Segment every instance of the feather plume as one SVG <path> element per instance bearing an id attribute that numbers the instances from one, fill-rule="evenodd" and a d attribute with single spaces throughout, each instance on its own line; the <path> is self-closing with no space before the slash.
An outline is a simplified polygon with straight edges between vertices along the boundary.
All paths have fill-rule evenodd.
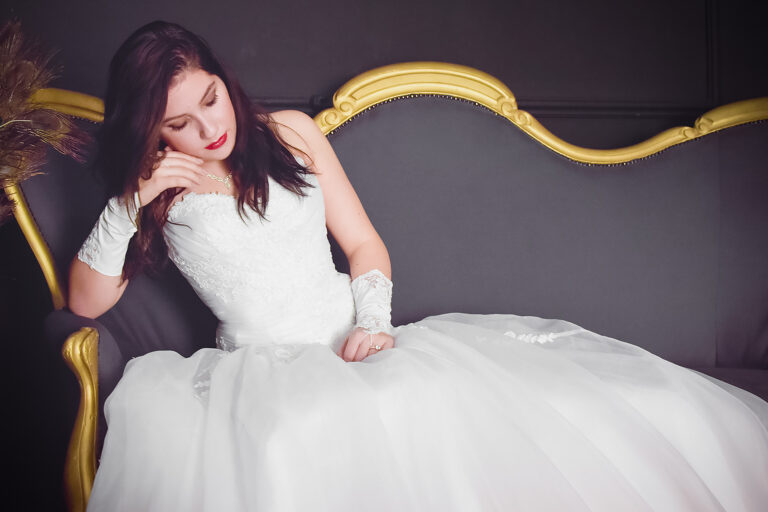
<path id="1" fill-rule="evenodd" d="M 85 149 L 91 138 L 74 123 L 69 116 L 31 102 L 32 96 L 58 76 L 60 69 L 52 64 L 53 53 L 45 51 L 38 42 L 24 37 L 19 20 L 10 20 L 0 25 L 0 187 L 19 183 L 40 172 L 46 160 L 46 148 L 50 147 L 62 154 L 72 157 L 81 162 L 85 160 Z M 0 191 L 0 226 L 11 215 L 13 206 L 4 193 Z"/>

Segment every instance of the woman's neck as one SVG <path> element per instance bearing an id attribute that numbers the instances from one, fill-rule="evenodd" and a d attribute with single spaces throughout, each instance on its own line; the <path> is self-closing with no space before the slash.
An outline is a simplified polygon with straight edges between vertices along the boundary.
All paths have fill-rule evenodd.
<path id="1" fill-rule="evenodd" d="M 204 162 L 201 166 L 205 171 L 209 173 L 220 177 L 224 177 L 230 173 L 229 169 L 224 160 L 213 160 Z"/>

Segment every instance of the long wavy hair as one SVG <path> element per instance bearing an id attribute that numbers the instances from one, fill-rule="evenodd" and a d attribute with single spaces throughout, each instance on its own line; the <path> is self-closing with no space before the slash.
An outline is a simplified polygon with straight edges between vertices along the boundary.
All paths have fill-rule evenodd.
<path id="1" fill-rule="evenodd" d="M 138 190 L 139 178 L 150 179 L 162 145 L 160 130 L 167 103 L 168 91 L 175 78 L 184 71 L 198 69 L 221 78 L 227 88 L 235 112 L 237 128 L 234 149 L 226 161 L 237 189 L 237 205 L 240 216 L 244 215 L 247 206 L 263 218 L 269 197 L 268 177 L 298 195 L 306 195 L 303 188 L 312 186 L 304 177 L 312 171 L 298 163 L 286 145 L 306 156 L 305 161 L 311 162 L 306 153 L 284 141 L 270 126 L 275 123 L 264 108 L 250 100 L 233 74 L 214 56 L 207 43 L 200 37 L 176 24 L 160 21 L 154 21 L 138 29 L 121 45 L 110 63 L 103 124 L 97 136 L 98 146 L 94 162 L 97 171 L 103 175 L 109 196 L 122 196 L 128 205 L 133 206 L 133 195 Z M 122 279 L 129 279 L 140 272 L 157 273 L 167 262 L 168 249 L 162 233 L 173 198 L 183 189 L 171 187 L 140 210 L 137 233 L 130 242 Z"/>

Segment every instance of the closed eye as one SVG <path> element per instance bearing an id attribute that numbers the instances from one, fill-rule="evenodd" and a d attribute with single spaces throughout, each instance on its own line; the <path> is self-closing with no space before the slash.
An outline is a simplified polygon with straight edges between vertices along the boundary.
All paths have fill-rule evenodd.
<path id="1" fill-rule="evenodd" d="M 182 124 L 177 126 L 172 125 L 168 126 L 174 131 L 178 131 L 182 129 L 186 126 L 186 122 Z M 214 96 L 212 100 L 207 103 L 206 104 L 207 108 L 212 106 L 217 102 L 218 98 L 219 97 L 217 93 Z"/>

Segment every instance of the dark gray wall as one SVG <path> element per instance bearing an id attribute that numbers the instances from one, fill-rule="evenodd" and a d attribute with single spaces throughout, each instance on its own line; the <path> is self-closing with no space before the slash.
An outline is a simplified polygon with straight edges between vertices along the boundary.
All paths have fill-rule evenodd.
<path id="1" fill-rule="evenodd" d="M 760 25 L 768 14 L 765 1 L 676 0 L 549 2 L 537 0 L 436 0 L 417 2 L 394 0 L 387 2 L 288 0 L 280 2 L 221 0 L 217 2 L 189 1 L 53 1 L 5 0 L 7 16 L 19 16 L 28 31 L 39 36 L 51 47 L 60 49 L 59 59 L 65 70 L 55 86 L 103 96 L 108 61 L 122 40 L 138 26 L 154 19 L 174 20 L 203 35 L 222 58 L 236 70 L 248 92 L 275 108 L 300 108 L 312 113 L 329 104 L 332 93 L 350 77 L 377 66 L 409 60 L 440 60 L 472 66 L 498 77 L 514 91 L 521 107 L 534 113 L 555 133 L 576 144 L 595 147 L 614 147 L 638 142 L 667 127 L 690 122 L 711 107 L 733 101 L 768 94 L 768 71 L 759 62 L 767 47 Z"/>
<path id="2" fill-rule="evenodd" d="M 691 124 L 698 115 L 717 105 L 768 94 L 766 27 L 768 2 L 739 0 L 636 0 L 630 1 L 454 0 L 366 2 L 360 0 L 200 1 L 0 0 L 0 19 L 19 17 L 25 31 L 56 50 L 64 72 L 52 85 L 103 97 L 108 61 L 122 40 L 134 29 L 153 19 L 173 20 L 205 36 L 217 53 L 237 71 L 248 93 L 272 109 L 298 108 L 312 114 L 329 105 L 332 93 L 349 78 L 376 66 L 411 60 L 439 60 L 473 66 L 500 78 L 516 94 L 520 107 L 534 113 L 551 131 L 574 144 L 602 148 L 633 144 L 674 125 Z M 11 457 L 12 478 L 1 501 L 10 509 L 51 510 L 61 509 L 60 479 L 65 446 L 74 412 L 70 394 L 77 389 L 51 390 L 45 377 L 64 366 L 57 352 L 40 341 L 40 321 L 51 307 L 44 281 L 14 222 L 0 227 L 0 339 L 15 354 L 0 381 L 10 404 L 10 439 L 17 448 Z"/>

